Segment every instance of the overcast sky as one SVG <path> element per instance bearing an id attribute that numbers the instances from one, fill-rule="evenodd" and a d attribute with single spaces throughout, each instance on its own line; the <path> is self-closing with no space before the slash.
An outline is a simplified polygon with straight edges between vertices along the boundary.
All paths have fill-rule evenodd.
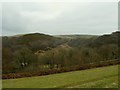
<path id="1" fill-rule="evenodd" d="M 30 33 L 35 33 L 35 32 L 48 34 L 52 35 L 69 34 L 97 34 L 101 35 L 107 33 L 111 33 L 118 30 L 118 3 L 116 2 L 102 2 L 104 3 L 98 2 L 90 2 L 86 3 L 78 2 L 73 3 L 57 2 L 55 3 L 51 2 L 42 2 L 40 3 L 6 3 L 2 4 L 2 34 L 5 35 L 12 35 Z"/>

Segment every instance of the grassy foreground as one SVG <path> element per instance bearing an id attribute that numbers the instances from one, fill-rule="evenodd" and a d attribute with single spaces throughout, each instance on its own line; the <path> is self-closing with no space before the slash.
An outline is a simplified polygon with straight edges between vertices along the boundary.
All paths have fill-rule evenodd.
<path id="1" fill-rule="evenodd" d="M 55 74 L 43 76 L 31 77 L 15 79 L 10 79 L 6 80 L 8 79 L 2 81 L 3 83 L 3 88 L 118 88 L 118 65 L 113 65 L 115 66 L 110 66 L 98 68 L 90 69 L 86 70 L 76 71 L 68 72 L 59 74 Z"/>

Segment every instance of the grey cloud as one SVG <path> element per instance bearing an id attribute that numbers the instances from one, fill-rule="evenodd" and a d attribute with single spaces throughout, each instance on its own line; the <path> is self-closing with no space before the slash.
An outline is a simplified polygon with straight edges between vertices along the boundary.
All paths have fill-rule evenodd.
<path id="1" fill-rule="evenodd" d="M 110 33 L 116 30 L 117 30 L 117 7 L 117 3 L 110 2 L 106 3 L 105 2 L 101 3 L 51 3 L 53 4 L 49 3 L 4 3 L 2 8 L 3 12 L 2 14 L 3 18 L 3 23 L 2 21 L 3 27 L 3 35 L 12 35 L 22 33 L 37 32 L 51 34 L 71 34 L 75 33 L 94 34 L 99 34 Z"/>

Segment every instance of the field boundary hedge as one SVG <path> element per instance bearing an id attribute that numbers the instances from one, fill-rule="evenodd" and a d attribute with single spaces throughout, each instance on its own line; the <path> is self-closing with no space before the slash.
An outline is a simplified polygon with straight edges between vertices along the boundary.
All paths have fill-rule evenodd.
<path id="1" fill-rule="evenodd" d="M 33 73 L 28 72 L 20 73 L 16 73 L 2 74 L 2 79 L 10 79 L 21 78 L 26 77 L 39 76 L 48 75 L 57 73 L 70 72 L 71 71 L 82 70 L 94 68 L 107 66 L 111 65 L 115 65 L 120 64 L 120 61 L 118 60 L 114 60 L 116 61 L 112 60 L 110 61 L 104 61 L 97 63 L 93 63 L 87 64 L 79 65 L 68 67 L 61 68 L 55 69 L 57 68 L 52 69 L 44 70 L 46 71 L 32 72 Z"/>

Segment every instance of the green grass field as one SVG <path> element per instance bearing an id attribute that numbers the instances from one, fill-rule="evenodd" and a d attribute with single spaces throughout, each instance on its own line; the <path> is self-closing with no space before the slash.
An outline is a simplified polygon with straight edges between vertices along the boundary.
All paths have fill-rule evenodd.
<path id="1" fill-rule="evenodd" d="M 7 81 L 7 79 L 2 81 L 3 83 L 3 88 L 118 88 L 118 65 L 113 65 L 115 66 L 110 66 L 98 68 L 90 69 L 86 70 L 76 71 L 68 72 L 59 74 L 55 74 L 43 76 L 32 77 L 26 78 L 12 79 L 8 79 Z"/>

